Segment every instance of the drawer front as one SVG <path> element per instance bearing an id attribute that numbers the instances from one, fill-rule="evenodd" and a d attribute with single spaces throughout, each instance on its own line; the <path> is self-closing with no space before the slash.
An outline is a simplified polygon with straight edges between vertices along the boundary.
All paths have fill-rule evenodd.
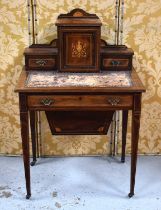
<path id="1" fill-rule="evenodd" d="M 108 58 L 104 58 L 103 61 L 103 66 L 108 68 L 109 67 L 123 67 L 127 68 L 129 64 L 129 59 L 124 59 L 110 58 L 112 59 Z"/>
<path id="2" fill-rule="evenodd" d="M 46 56 L 40 57 L 30 56 L 26 58 L 26 66 L 27 70 L 53 70 L 57 68 L 57 61 L 56 56 L 44 57 Z"/>
<path id="3" fill-rule="evenodd" d="M 28 96 L 28 106 L 37 109 L 43 109 L 45 110 L 51 108 L 55 109 L 58 108 L 58 109 L 69 108 L 85 109 L 88 108 L 116 108 L 120 109 L 124 107 L 127 108 L 131 108 L 133 103 L 133 99 L 132 95 L 68 95 L 54 95 L 56 96 L 50 95 L 34 95 L 36 96 L 31 95 L 33 96 Z"/>
<path id="4" fill-rule="evenodd" d="M 132 58 L 130 57 L 125 57 L 121 58 L 115 57 L 103 57 L 102 60 L 102 67 L 101 65 L 102 70 L 131 70 L 132 68 Z"/>

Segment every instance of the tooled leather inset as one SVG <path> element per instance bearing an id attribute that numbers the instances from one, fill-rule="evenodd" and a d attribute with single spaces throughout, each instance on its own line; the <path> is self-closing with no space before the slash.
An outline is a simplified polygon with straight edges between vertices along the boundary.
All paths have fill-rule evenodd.
<path id="1" fill-rule="evenodd" d="M 33 71 L 29 73 L 28 78 L 26 84 L 27 87 L 62 87 L 73 86 L 100 87 L 127 87 L 131 86 L 131 79 L 128 73 L 129 72 L 111 72 L 98 74 L 96 73 L 79 73 L 75 74 L 73 73 L 69 74 L 67 73 L 63 73 L 43 72 L 36 72 Z"/>

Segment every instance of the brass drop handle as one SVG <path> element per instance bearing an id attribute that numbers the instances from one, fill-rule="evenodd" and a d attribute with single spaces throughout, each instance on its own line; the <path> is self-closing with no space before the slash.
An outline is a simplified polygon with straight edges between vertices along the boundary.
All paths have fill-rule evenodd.
<path id="1" fill-rule="evenodd" d="M 36 64 L 38 64 L 40 66 L 45 66 L 47 64 L 47 60 L 41 59 L 36 59 Z"/>
<path id="2" fill-rule="evenodd" d="M 112 106 L 115 106 L 119 104 L 120 103 L 120 99 L 118 98 L 109 98 L 108 101 Z"/>
<path id="3" fill-rule="evenodd" d="M 120 63 L 120 61 L 114 60 L 112 60 L 111 63 L 113 66 L 118 66 Z"/>
<path id="4" fill-rule="evenodd" d="M 41 103 L 46 106 L 50 106 L 54 101 L 50 99 L 46 98 L 44 99 L 43 100 L 42 98 Z"/>

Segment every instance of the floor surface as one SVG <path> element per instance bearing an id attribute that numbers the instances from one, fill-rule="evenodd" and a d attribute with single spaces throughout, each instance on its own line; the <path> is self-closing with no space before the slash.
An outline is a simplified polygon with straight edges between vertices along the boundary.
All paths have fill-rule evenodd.
<path id="1" fill-rule="evenodd" d="M 78 157 L 56 158 L 41 158 L 35 166 L 31 168 L 32 197 L 28 200 L 25 199 L 25 182 L 22 157 L 0 157 L 0 210 L 80 210 L 161 210 L 161 156 L 140 156 L 138 159 L 138 163 L 136 179 L 135 196 L 129 199 L 127 196 L 129 192 L 130 160 L 129 156 L 126 159 L 126 163 L 120 163 L 120 157 Z"/>

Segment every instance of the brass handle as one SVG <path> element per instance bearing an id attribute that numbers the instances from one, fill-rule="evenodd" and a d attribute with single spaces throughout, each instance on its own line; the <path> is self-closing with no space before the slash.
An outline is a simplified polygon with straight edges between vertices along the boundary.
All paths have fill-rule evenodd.
<path id="1" fill-rule="evenodd" d="M 38 64 L 40 66 L 45 66 L 47 64 L 47 60 L 41 59 L 36 59 L 36 64 Z"/>
<path id="2" fill-rule="evenodd" d="M 50 99 L 46 98 L 47 99 L 43 99 L 42 98 L 41 103 L 46 106 L 50 106 L 54 101 Z"/>
<path id="3" fill-rule="evenodd" d="M 119 104 L 120 103 L 120 99 L 118 98 L 109 98 L 108 101 L 112 106 L 115 106 Z"/>
<path id="4" fill-rule="evenodd" d="M 118 66 L 120 63 L 120 61 L 114 60 L 112 60 L 111 63 L 113 66 Z"/>

